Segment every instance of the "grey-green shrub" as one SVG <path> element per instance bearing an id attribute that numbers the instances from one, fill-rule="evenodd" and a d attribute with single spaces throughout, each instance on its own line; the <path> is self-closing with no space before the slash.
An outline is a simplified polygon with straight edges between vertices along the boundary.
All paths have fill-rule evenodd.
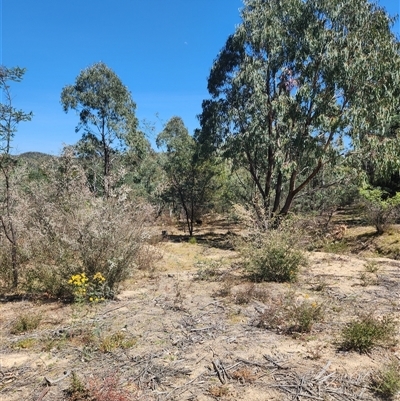
<path id="1" fill-rule="evenodd" d="M 383 367 L 383 369 L 375 373 L 371 378 L 371 385 L 374 392 L 378 395 L 384 399 L 388 400 L 392 399 L 396 394 L 400 392 L 400 365 L 398 360 L 393 360 L 389 363 Z"/>
<path id="2" fill-rule="evenodd" d="M 115 185 L 108 198 L 100 196 L 90 189 L 84 171 L 70 151 L 66 151 L 60 158 L 51 161 L 45 168 L 44 178 L 27 182 L 24 189 L 25 212 L 21 219 L 24 228 L 20 230 L 25 262 L 21 274 L 21 287 L 28 291 L 45 292 L 53 296 L 72 296 L 72 289 L 68 282 L 72 275 L 84 273 L 90 278 L 99 272 L 106 278 L 105 284 L 111 297 L 117 291 L 119 283 L 128 277 L 136 269 L 150 266 L 159 256 L 156 249 L 151 253 L 148 252 L 148 241 L 154 234 L 150 224 L 153 217 L 153 210 L 151 206 L 137 199 L 131 199 L 128 187 Z"/>
<path id="3" fill-rule="evenodd" d="M 238 249 L 245 269 L 258 281 L 289 282 L 296 281 L 300 268 L 308 264 L 308 260 L 306 255 L 299 246 L 299 242 L 301 233 L 295 229 L 294 224 L 290 222 L 282 222 L 277 229 L 271 229 L 265 232 L 261 231 L 254 231 L 246 238 L 239 243 Z"/>

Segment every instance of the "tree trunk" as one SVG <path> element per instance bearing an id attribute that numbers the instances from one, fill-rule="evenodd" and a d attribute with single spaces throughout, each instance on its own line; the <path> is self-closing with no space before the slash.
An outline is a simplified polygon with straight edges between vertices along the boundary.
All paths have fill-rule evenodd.
<path id="1" fill-rule="evenodd" d="M 103 163 L 104 161 L 103 170 L 104 191 L 104 195 L 107 199 L 110 195 L 110 149 L 107 143 L 105 131 L 105 121 L 104 116 L 102 122 L 101 135 L 101 139 L 103 150 Z"/>
<path id="2" fill-rule="evenodd" d="M 11 258 L 12 266 L 13 284 L 13 288 L 17 288 L 18 287 L 19 279 L 19 270 L 17 252 L 17 245 L 13 243 L 11 246 Z"/>
<path id="3" fill-rule="evenodd" d="M 1 216 L 1 223 L 6 237 L 10 243 L 11 247 L 11 267 L 13 280 L 12 284 L 13 288 L 17 288 L 19 281 L 18 249 L 17 237 L 11 214 L 11 193 L 9 171 L 9 165 L 10 161 L 9 159 L 9 155 L 7 155 L 6 160 L 3 157 L 2 163 L 6 163 L 1 166 L 1 168 L 5 181 L 5 189 L 4 212 L 5 216 Z"/>

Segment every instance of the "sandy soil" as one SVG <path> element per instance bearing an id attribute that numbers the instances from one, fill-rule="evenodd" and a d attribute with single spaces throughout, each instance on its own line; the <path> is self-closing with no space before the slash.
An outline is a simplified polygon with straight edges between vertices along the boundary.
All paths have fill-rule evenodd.
<path id="1" fill-rule="evenodd" d="M 125 285 L 117 300 L 92 306 L 66 305 L 60 302 L 4 301 L 0 302 L 0 401 L 34 400 L 54 401 L 67 400 L 65 390 L 69 387 L 72 370 L 84 384 L 109 377 L 117 378 L 120 387 L 130 392 L 133 400 L 336 400 L 373 400 L 378 399 L 370 389 L 370 376 L 391 359 L 400 356 L 398 344 L 375 348 L 368 354 L 340 350 L 340 333 L 347 323 L 361 314 L 370 312 L 377 316 L 390 315 L 398 319 L 400 304 L 400 262 L 388 259 L 374 259 L 378 272 L 366 272 L 367 259 L 355 256 L 346 256 L 317 252 L 310 254 L 311 265 L 302 271 L 298 282 L 294 284 L 260 283 L 251 285 L 237 266 L 237 256 L 223 240 L 224 231 L 212 233 L 217 240 L 211 246 L 200 239 L 196 245 L 170 240 L 161 245 L 164 256 L 155 272 L 138 274 Z M 313 325 L 311 332 L 302 334 L 283 327 L 269 328 L 260 323 L 261 316 L 286 299 L 293 303 L 314 302 L 323 308 L 323 319 Z M 22 313 L 39 314 L 42 318 L 38 329 L 20 334 L 11 334 L 13 325 Z"/>

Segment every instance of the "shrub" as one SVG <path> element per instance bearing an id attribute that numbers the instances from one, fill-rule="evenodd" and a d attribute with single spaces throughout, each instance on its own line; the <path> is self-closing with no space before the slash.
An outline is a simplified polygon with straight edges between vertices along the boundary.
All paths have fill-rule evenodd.
<path id="1" fill-rule="evenodd" d="M 376 394 L 384 399 L 392 399 L 400 390 L 400 365 L 397 360 L 393 360 L 393 361 L 384 367 L 381 371 L 377 372 L 372 376 L 371 381 L 371 385 L 373 390 Z"/>
<path id="2" fill-rule="evenodd" d="M 365 265 L 364 265 L 366 272 L 371 273 L 376 273 L 380 270 L 380 266 L 379 265 L 376 261 L 372 260 L 371 261 L 367 261 Z"/>
<path id="3" fill-rule="evenodd" d="M 197 244 L 197 242 L 196 237 L 193 237 L 193 236 L 189 238 L 188 243 L 193 245 Z"/>
<path id="4" fill-rule="evenodd" d="M 358 318 L 357 320 L 351 322 L 342 330 L 341 337 L 341 349 L 346 350 L 354 350 L 363 353 L 369 352 L 373 348 L 377 346 L 385 346 L 392 342 L 394 337 L 396 327 L 395 323 L 391 317 L 385 316 L 380 319 L 375 318 L 370 314 Z"/>
<path id="5" fill-rule="evenodd" d="M 239 253 L 241 254 L 244 267 L 254 278 L 257 281 L 292 282 L 296 281 L 300 268 L 308 263 L 306 255 L 299 247 L 300 233 L 295 231 L 293 226 L 290 223 L 283 221 L 277 229 L 273 229 L 265 232 L 259 231 L 255 231 L 246 239 L 239 243 Z"/>
<path id="6" fill-rule="evenodd" d="M 149 224 L 153 216 L 153 208 L 147 204 L 136 200 L 129 199 L 129 188 L 122 186 L 114 189 L 108 198 L 99 197 L 89 187 L 84 171 L 72 156 L 67 151 L 57 163 L 48 167 L 46 179 L 28 183 L 26 189 L 27 208 L 26 225 L 30 227 L 24 240 L 28 262 L 24 274 L 23 287 L 29 291 L 46 292 L 53 296 L 72 297 L 76 289 L 68 283 L 72 276 L 84 273 L 91 281 L 97 273 L 106 279 L 102 283 L 103 295 L 111 299 L 118 289 L 119 283 L 129 277 L 134 270 L 142 267 L 144 261 L 147 269 L 160 255 L 153 251 L 150 255 L 147 251 L 147 241 L 154 236 Z"/>
<path id="7" fill-rule="evenodd" d="M 286 334 L 299 333 L 306 333 L 311 331 L 314 323 L 322 320 L 324 316 L 324 308 L 322 304 L 312 300 L 297 298 L 294 292 L 290 292 L 284 296 L 277 299 L 270 299 L 266 309 L 260 314 L 256 322 L 255 322 L 258 327 L 263 327 L 269 329 L 275 329 Z"/>
<path id="8" fill-rule="evenodd" d="M 206 281 L 219 281 L 223 273 L 222 268 L 223 266 L 221 261 L 213 260 L 207 261 L 199 261 L 195 264 L 197 271 L 194 277 L 195 280 Z"/>
<path id="9" fill-rule="evenodd" d="M 32 348 L 37 345 L 38 340 L 34 338 L 25 338 L 23 339 L 18 341 L 14 344 L 12 346 L 13 349 L 28 349 Z"/>
<path id="10" fill-rule="evenodd" d="M 41 321 L 41 315 L 33 313 L 23 313 L 18 316 L 12 325 L 11 330 L 10 329 L 11 334 L 16 334 L 34 330 L 38 327 Z"/>
<path id="11" fill-rule="evenodd" d="M 76 302 L 82 302 L 87 301 L 95 303 L 96 302 L 100 302 L 105 300 L 105 298 L 112 298 L 112 292 L 106 284 L 106 278 L 99 272 L 89 279 L 83 271 L 83 273 L 72 275 L 68 282 L 72 288 L 73 295 Z"/>
<path id="12" fill-rule="evenodd" d="M 270 296 L 267 290 L 263 288 L 259 288 L 253 283 L 245 285 L 242 289 L 237 290 L 234 294 L 233 299 L 235 303 L 240 305 L 247 304 L 253 299 L 260 300 L 258 301 L 264 302 L 268 300 Z"/>
<path id="13" fill-rule="evenodd" d="M 305 300 L 299 303 L 295 303 L 289 315 L 293 322 L 293 326 L 289 329 L 294 332 L 302 333 L 306 333 L 310 332 L 312 328 L 314 323 L 321 320 L 323 316 L 323 308 L 322 304 Z"/>
<path id="14" fill-rule="evenodd" d="M 65 390 L 66 394 L 68 397 L 68 401 L 73 401 L 90 400 L 90 395 L 88 390 L 87 390 L 85 385 L 75 372 L 72 372 L 72 373 L 70 381 L 70 386 Z"/>
<path id="15" fill-rule="evenodd" d="M 117 332 L 105 337 L 101 340 L 99 347 L 100 351 L 107 353 L 111 352 L 117 348 L 126 349 L 133 347 L 137 342 L 137 340 L 133 338 L 127 339 L 125 334 L 121 332 Z"/>
<path id="16" fill-rule="evenodd" d="M 392 223 L 399 214 L 400 200 L 400 192 L 395 194 L 394 196 L 390 196 L 387 192 L 378 187 L 373 188 L 368 186 L 363 186 L 359 191 L 363 200 L 365 216 L 369 223 L 374 225 L 378 234 L 382 234 L 386 231 L 389 224 Z"/>

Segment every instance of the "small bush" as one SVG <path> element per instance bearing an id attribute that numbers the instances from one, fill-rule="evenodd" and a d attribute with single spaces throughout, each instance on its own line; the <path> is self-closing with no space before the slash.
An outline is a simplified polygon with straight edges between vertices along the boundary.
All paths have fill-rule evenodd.
<path id="1" fill-rule="evenodd" d="M 90 400 L 91 398 L 89 392 L 84 384 L 81 379 L 77 376 L 75 372 L 72 372 L 71 378 L 70 381 L 70 386 L 65 391 L 67 396 L 68 401 L 77 401 Z"/>
<path id="2" fill-rule="evenodd" d="M 213 295 L 218 297 L 222 297 L 223 298 L 231 296 L 232 291 L 233 281 L 228 279 L 229 280 L 224 280 L 221 286 L 215 291 Z"/>
<path id="3" fill-rule="evenodd" d="M 249 368 L 245 366 L 240 368 L 236 370 L 231 373 L 232 378 L 240 382 L 241 384 L 252 383 L 256 380 L 257 380 L 258 376 Z"/>
<path id="4" fill-rule="evenodd" d="M 364 267 L 365 267 L 365 271 L 369 273 L 378 273 L 378 272 L 380 268 L 379 264 L 375 261 L 372 260 L 367 262 L 366 263 Z"/>
<path id="5" fill-rule="evenodd" d="M 400 365 L 398 361 L 394 360 L 390 363 L 384 367 L 384 369 L 374 374 L 371 379 L 371 385 L 374 392 L 379 396 L 386 400 L 391 399 L 400 391 Z"/>
<path id="6" fill-rule="evenodd" d="M 113 298 L 113 293 L 107 285 L 105 277 L 99 272 L 95 274 L 89 279 L 84 272 L 80 273 L 81 274 L 72 275 L 68 283 L 71 287 L 75 302 L 84 302 L 88 301 L 94 303 L 101 302 L 108 298 Z"/>
<path id="7" fill-rule="evenodd" d="M 222 261 L 211 260 L 209 261 L 200 261 L 195 264 L 197 271 L 194 277 L 195 280 L 206 281 L 218 281 L 223 274 L 222 270 Z"/>
<path id="8" fill-rule="evenodd" d="M 399 216 L 400 202 L 400 191 L 393 196 L 390 196 L 390 194 L 378 187 L 363 186 L 359 191 L 363 201 L 364 207 L 364 214 L 367 220 L 370 224 L 374 225 L 379 235 L 383 234 L 391 223 Z"/>
<path id="9" fill-rule="evenodd" d="M 233 299 L 235 304 L 242 305 L 248 304 L 253 299 L 254 285 L 255 284 L 250 284 L 239 290 L 235 292 Z"/>
<path id="10" fill-rule="evenodd" d="M 197 244 L 197 241 L 195 237 L 190 237 L 188 241 L 189 244 L 193 244 L 191 245 Z"/>
<path id="11" fill-rule="evenodd" d="M 306 333 L 310 332 L 315 322 L 322 320 L 323 314 L 323 305 L 316 302 L 305 301 L 301 301 L 303 302 L 295 303 L 292 309 L 291 317 L 294 323 L 290 330 L 294 332 L 302 333 Z"/>
<path id="12" fill-rule="evenodd" d="M 230 391 L 228 386 L 224 385 L 222 386 L 213 386 L 208 389 L 209 393 L 215 398 L 221 398 L 227 396 L 228 396 Z"/>
<path id="13" fill-rule="evenodd" d="M 377 278 L 374 276 L 366 272 L 361 272 L 359 276 L 360 282 L 361 282 L 361 286 L 365 287 L 371 285 L 376 285 L 377 283 Z"/>
<path id="14" fill-rule="evenodd" d="M 239 243 L 239 253 L 241 254 L 244 267 L 254 278 L 257 281 L 290 282 L 296 281 L 300 268 L 308 264 L 307 257 L 299 246 L 299 239 L 300 233 L 295 231 L 290 222 L 283 221 L 278 228 L 266 232 L 256 231 L 248 238 L 243 242 Z"/>
<path id="15" fill-rule="evenodd" d="M 280 332 L 288 334 L 299 333 L 307 333 L 311 331 L 314 323 L 323 320 L 324 314 L 324 309 L 323 305 L 317 302 L 306 299 L 296 299 L 294 292 L 290 292 L 283 297 L 276 299 L 271 299 L 264 312 L 260 314 L 255 323 L 259 327 L 263 327 L 269 329 L 274 329 Z"/>
<path id="16" fill-rule="evenodd" d="M 341 349 L 350 351 L 351 350 L 357 351 L 361 353 L 369 352 L 371 349 L 377 346 L 385 346 L 393 342 L 396 327 L 395 323 L 391 317 L 387 316 L 382 317 L 382 319 L 377 319 L 370 314 L 361 317 L 358 319 L 350 323 L 342 330 L 341 337 Z"/>
<path id="17" fill-rule="evenodd" d="M 101 339 L 99 347 L 100 351 L 107 353 L 111 352 L 117 348 L 126 349 L 133 347 L 137 341 L 133 338 L 127 339 L 125 334 L 121 332 L 117 332 Z"/>
<path id="18" fill-rule="evenodd" d="M 36 329 L 39 325 L 41 321 L 41 315 L 33 313 L 23 313 L 18 316 L 12 325 L 11 330 L 10 329 L 11 334 L 17 334 L 29 331 Z"/>
<path id="19" fill-rule="evenodd" d="M 239 305 L 243 304 L 247 304 L 253 299 L 260 300 L 258 301 L 264 302 L 269 299 L 269 295 L 266 290 L 262 288 L 258 288 L 256 285 L 252 283 L 245 286 L 241 289 L 235 292 L 234 297 L 234 302 Z"/>

